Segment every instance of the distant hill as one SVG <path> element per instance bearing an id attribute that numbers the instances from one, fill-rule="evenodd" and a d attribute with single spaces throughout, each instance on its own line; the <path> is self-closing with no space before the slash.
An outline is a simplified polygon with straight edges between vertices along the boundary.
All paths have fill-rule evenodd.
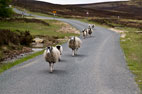
<path id="1" fill-rule="evenodd" d="M 142 6 L 140 6 L 142 2 L 141 3 L 139 2 L 140 3 L 136 2 L 138 3 L 131 2 L 125 1 L 127 2 L 122 1 L 124 2 L 114 2 L 100 3 L 91 4 L 81 5 L 76 5 L 82 7 L 83 8 L 90 9 L 105 10 L 103 11 L 115 12 L 127 14 L 133 15 L 138 17 L 141 16 L 142 16 Z"/>
<path id="2" fill-rule="evenodd" d="M 13 3 L 14 5 L 26 8 L 32 11 L 36 12 L 40 12 L 48 14 L 52 14 L 52 11 L 56 10 L 58 14 L 58 15 L 67 16 L 65 17 L 73 16 L 88 17 L 86 16 L 93 17 L 95 16 L 100 17 L 115 17 L 119 16 L 123 18 L 140 19 L 142 19 L 142 7 L 140 2 L 140 0 L 138 4 L 138 2 L 114 2 L 98 3 L 90 4 L 74 5 L 60 5 L 54 4 L 43 2 L 32 0 L 14 0 Z M 88 11 L 89 15 L 86 14 Z"/>

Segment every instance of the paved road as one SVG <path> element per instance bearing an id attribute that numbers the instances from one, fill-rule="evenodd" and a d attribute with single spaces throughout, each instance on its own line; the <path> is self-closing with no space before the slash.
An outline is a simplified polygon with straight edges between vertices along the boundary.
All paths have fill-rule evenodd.
<path id="1" fill-rule="evenodd" d="M 55 70 L 53 74 L 49 73 L 48 63 L 46 63 L 42 55 L 14 67 L 6 71 L 2 74 L 0 76 L 0 94 L 138 94 L 138 88 L 134 80 L 133 76 L 127 68 L 124 57 L 124 55 L 120 47 L 119 38 L 119 34 L 117 34 L 105 28 L 101 27 L 95 27 L 95 33 L 94 31 L 92 38 L 82 39 L 83 43 L 80 49 L 79 48 L 79 52 L 78 56 L 74 57 L 71 56 L 71 51 L 68 47 L 67 44 L 63 44 L 64 52 L 63 51 L 62 61 L 58 63 L 55 64 Z M 57 19 L 68 23 L 80 30 L 84 29 L 83 28 L 89 26 L 87 25 L 89 24 L 78 21 L 65 19 Z M 49 18 L 34 15 L 35 17 L 48 19 Z"/>

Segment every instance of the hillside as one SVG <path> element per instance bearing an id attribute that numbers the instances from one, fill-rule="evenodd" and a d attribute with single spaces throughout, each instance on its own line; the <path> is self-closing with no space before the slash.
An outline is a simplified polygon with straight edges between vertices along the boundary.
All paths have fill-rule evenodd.
<path id="1" fill-rule="evenodd" d="M 22 7 L 30 10 L 31 11 L 35 12 L 39 12 L 47 14 L 51 14 L 53 13 L 51 12 L 56 10 L 58 15 L 63 15 L 61 16 L 67 17 L 76 16 L 85 17 L 87 16 L 92 17 L 96 16 L 97 17 L 116 17 L 120 16 L 122 18 L 138 19 L 142 19 L 142 8 L 141 3 L 129 2 L 119 2 L 97 3 L 93 4 L 79 5 L 60 5 L 48 3 L 32 0 L 14 0 L 13 3 L 14 5 Z M 89 12 L 89 15 L 86 14 L 86 12 Z"/>
<path id="2" fill-rule="evenodd" d="M 142 18 L 139 16 L 142 16 L 142 7 L 140 1 L 139 3 L 137 2 L 129 2 L 125 1 L 127 2 L 113 2 L 101 3 L 91 4 L 81 5 L 77 5 L 79 6 L 86 9 L 93 9 L 106 11 L 114 13 L 118 13 L 118 16 L 121 16 L 121 12 L 122 14 L 126 14 L 128 16 L 134 16 L 136 18 Z"/>

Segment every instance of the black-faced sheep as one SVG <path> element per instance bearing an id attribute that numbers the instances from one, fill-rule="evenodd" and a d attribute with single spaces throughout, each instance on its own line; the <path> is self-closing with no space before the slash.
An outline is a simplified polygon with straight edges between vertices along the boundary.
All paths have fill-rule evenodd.
<path id="1" fill-rule="evenodd" d="M 53 70 L 54 64 L 54 63 L 58 62 L 60 59 L 61 58 L 60 51 L 55 47 L 49 46 L 51 47 L 47 47 L 44 52 L 44 57 L 47 62 L 49 62 L 50 72 L 53 72 L 54 68 Z"/>
<path id="2" fill-rule="evenodd" d="M 62 55 L 63 49 L 64 48 L 60 45 L 57 45 L 56 48 L 60 51 L 60 55 Z"/>
<path id="3" fill-rule="evenodd" d="M 74 36 L 70 38 L 69 41 L 69 48 L 73 49 L 72 50 L 72 56 L 76 55 L 77 54 L 77 50 L 80 48 L 82 41 L 81 42 L 80 38 Z"/>

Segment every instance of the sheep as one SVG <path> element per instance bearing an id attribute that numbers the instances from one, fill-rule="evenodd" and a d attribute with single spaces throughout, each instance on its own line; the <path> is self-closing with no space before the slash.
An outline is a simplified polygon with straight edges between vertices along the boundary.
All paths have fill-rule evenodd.
<path id="1" fill-rule="evenodd" d="M 93 31 L 93 30 L 90 26 L 88 29 L 88 33 L 91 37 L 91 35 Z"/>
<path id="2" fill-rule="evenodd" d="M 89 23 L 88 28 L 94 28 L 96 26 L 94 24 L 90 24 Z"/>
<path id="3" fill-rule="evenodd" d="M 74 36 L 70 38 L 69 41 L 69 46 L 68 44 L 69 48 L 73 49 L 72 50 L 72 56 L 76 55 L 77 53 L 77 51 L 80 47 L 82 43 L 82 40 L 81 42 L 80 38 Z"/>
<path id="4" fill-rule="evenodd" d="M 82 32 L 83 34 L 84 40 L 86 36 L 87 36 L 88 32 L 87 28 L 86 30 L 85 28 Z"/>
<path id="5" fill-rule="evenodd" d="M 95 28 L 95 25 L 93 23 L 92 28 Z"/>
<path id="6" fill-rule="evenodd" d="M 53 70 L 54 64 L 55 63 L 59 61 L 60 61 L 61 56 L 60 55 L 60 51 L 55 47 L 49 46 L 51 47 L 46 47 L 46 48 L 43 55 L 44 55 L 45 60 L 49 63 L 50 71 L 52 73 L 54 69 Z"/>
<path id="7" fill-rule="evenodd" d="M 57 45 L 56 48 L 60 51 L 60 55 L 62 55 L 63 49 L 64 48 L 60 45 Z"/>
<path id="8" fill-rule="evenodd" d="M 90 23 L 88 26 L 88 28 L 91 28 L 92 27 Z"/>

